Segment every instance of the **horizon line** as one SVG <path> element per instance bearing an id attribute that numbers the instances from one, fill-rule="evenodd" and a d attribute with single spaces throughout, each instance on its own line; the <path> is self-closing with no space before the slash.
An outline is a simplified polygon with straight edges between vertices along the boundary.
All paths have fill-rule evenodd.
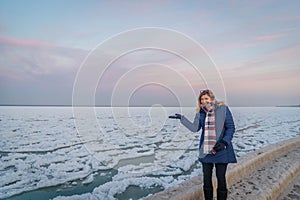
<path id="1" fill-rule="evenodd" d="M 0 106 L 20 106 L 39 107 L 78 107 L 152 107 L 152 105 L 127 105 L 129 106 L 121 105 L 117 105 L 113 106 L 109 105 L 79 105 L 61 104 L 0 104 Z M 249 105 L 250 106 L 244 105 L 230 105 L 230 107 L 300 107 L 300 104 L 297 104 L 293 105 L 277 105 L 269 106 L 257 105 L 253 106 Z M 196 106 L 187 106 L 169 105 L 163 105 L 161 106 L 168 107 L 198 107 Z M 157 105 L 159 104 L 154 104 Z"/>

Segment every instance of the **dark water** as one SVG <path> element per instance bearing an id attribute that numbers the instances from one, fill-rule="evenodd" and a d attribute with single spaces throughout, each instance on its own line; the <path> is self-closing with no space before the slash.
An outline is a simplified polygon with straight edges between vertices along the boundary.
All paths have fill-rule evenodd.
<path id="1" fill-rule="evenodd" d="M 41 188 L 39 189 L 26 192 L 5 199 L 10 200 L 35 200 L 48 199 L 52 199 L 58 196 L 66 196 L 77 195 L 92 192 L 94 188 L 95 188 L 107 182 L 112 181 L 112 177 L 118 173 L 117 170 L 111 169 L 113 170 L 98 171 L 98 174 L 94 176 L 94 180 L 91 183 L 87 184 L 83 184 L 82 181 L 77 181 L 75 180 L 71 182 L 77 182 L 77 185 L 71 185 L 71 183 L 68 183 L 51 187 Z M 104 172 L 107 176 L 100 175 L 100 174 Z"/>

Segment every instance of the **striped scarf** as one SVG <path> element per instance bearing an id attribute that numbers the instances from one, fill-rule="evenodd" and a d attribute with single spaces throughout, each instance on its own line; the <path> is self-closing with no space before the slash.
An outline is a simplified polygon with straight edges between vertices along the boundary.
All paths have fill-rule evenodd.
<path id="1" fill-rule="evenodd" d="M 216 142 L 215 122 L 215 117 L 214 106 L 210 104 L 205 105 L 207 106 L 202 107 L 203 109 L 206 113 L 205 127 L 204 136 L 204 154 L 209 154 L 214 146 Z"/>

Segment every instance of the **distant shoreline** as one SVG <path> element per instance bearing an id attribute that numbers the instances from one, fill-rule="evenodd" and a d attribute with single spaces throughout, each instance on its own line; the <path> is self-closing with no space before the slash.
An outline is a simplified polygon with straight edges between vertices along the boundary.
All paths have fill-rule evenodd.
<path id="1" fill-rule="evenodd" d="M 29 104 L 0 104 L 0 107 L 8 106 L 12 107 L 16 106 L 15 107 L 19 106 L 22 107 L 22 106 L 27 107 L 153 107 L 153 105 L 131 105 L 127 106 L 121 105 L 113 105 L 115 106 L 109 105 L 76 105 L 78 106 L 72 105 L 57 105 L 43 104 L 39 105 Z M 283 105 L 265 106 L 244 106 L 238 105 L 236 106 L 232 105 L 228 105 L 231 107 L 300 107 L 300 103 L 299 105 Z M 195 106 L 188 106 L 170 105 L 162 105 L 160 106 L 167 107 L 197 107 Z M 156 105 L 158 105 L 157 103 Z M 154 106 L 155 108 L 155 105 Z"/>
<path id="2" fill-rule="evenodd" d="M 278 105 L 275 107 L 300 107 L 300 105 Z"/>
<path id="3" fill-rule="evenodd" d="M 0 104 L 0 106 L 20 106 L 37 107 L 153 107 L 150 105 L 134 105 L 130 106 L 114 105 L 115 106 L 107 105 L 76 105 L 78 106 L 72 105 L 35 105 L 19 104 Z M 177 106 L 167 105 L 163 105 L 161 106 L 168 107 L 195 107 L 193 106 Z"/>

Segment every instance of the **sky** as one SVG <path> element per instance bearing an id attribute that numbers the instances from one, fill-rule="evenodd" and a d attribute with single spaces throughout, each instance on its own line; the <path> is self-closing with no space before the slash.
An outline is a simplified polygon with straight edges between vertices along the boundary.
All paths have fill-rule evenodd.
<path id="1" fill-rule="evenodd" d="M 300 86 L 300 1 L 292 0 L 287 2 L 274 0 L 240 1 L 235 0 L 221 1 L 182 1 L 177 0 L 139 1 L 113 0 L 109 1 L 89 0 L 84 1 L 74 0 L 0 0 L 0 104 L 11 105 L 71 105 L 76 78 L 89 55 L 105 42 L 125 32 L 146 27 L 153 27 L 184 34 L 202 46 L 214 66 L 206 66 L 213 72 L 215 67 L 218 71 L 215 76 L 221 77 L 222 83 L 218 86 L 208 82 L 205 73 L 200 76 L 195 74 L 195 69 L 183 59 L 169 52 L 155 49 L 143 49 L 122 55 L 111 63 L 104 74 L 95 74 L 98 79 L 94 95 L 96 105 L 111 105 L 114 100 L 117 105 L 173 105 L 178 106 L 193 105 L 197 100 L 192 94 L 209 86 L 224 88 L 226 95 L 215 95 L 231 106 L 268 106 L 300 104 L 300 95 L 298 87 Z M 133 44 L 138 38 L 120 40 L 116 46 L 104 49 L 103 56 L 117 52 L 114 48 Z M 152 34 L 141 37 L 146 41 L 155 41 L 160 35 Z M 198 57 L 192 48 L 185 50 L 192 59 Z M 175 39 L 168 42 L 175 45 L 180 42 Z M 118 94 L 122 93 L 130 93 L 128 98 Z M 178 51 L 183 46 L 177 45 Z M 90 77 L 85 77 L 88 84 Z M 86 90 L 91 89 L 87 83 Z"/>

